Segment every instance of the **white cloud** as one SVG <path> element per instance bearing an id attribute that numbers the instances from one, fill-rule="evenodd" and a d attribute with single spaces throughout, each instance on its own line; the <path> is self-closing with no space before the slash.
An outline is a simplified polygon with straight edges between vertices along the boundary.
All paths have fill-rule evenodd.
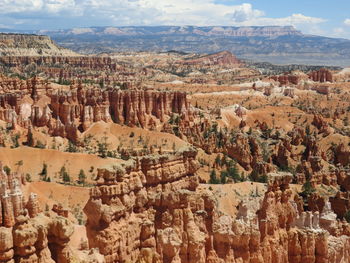
<path id="1" fill-rule="evenodd" d="M 26 12 L 35 11 L 42 8 L 43 1 L 39 0 L 3 0 L 5 1 L 0 1 L 0 13 L 4 14 L 9 13 L 15 13 Z"/>
<path id="2" fill-rule="evenodd" d="M 60 16 L 69 18 L 72 23 L 71 27 L 79 26 L 104 25 L 194 25 L 202 26 L 209 25 L 224 25 L 241 26 L 264 25 L 316 25 L 325 21 L 324 19 L 320 18 L 306 16 L 302 14 L 294 14 L 288 17 L 276 18 L 268 18 L 262 10 L 254 9 L 250 3 L 245 3 L 233 6 L 229 5 L 216 3 L 215 0 L 121 0 L 0 0 L 0 16 L 10 16 L 16 19 L 22 19 L 27 17 L 38 20 L 52 16 Z M 43 27 L 47 26 L 43 21 Z M 54 23 L 60 23 L 58 20 Z"/>
<path id="3" fill-rule="evenodd" d="M 250 19 L 239 24 L 248 26 L 255 25 L 277 25 L 281 26 L 288 25 L 297 26 L 303 24 L 307 24 L 312 25 L 319 24 L 325 22 L 326 22 L 326 20 L 321 18 L 311 17 L 300 14 L 292 14 L 291 16 L 279 18 L 257 17 L 253 17 Z"/>
<path id="4" fill-rule="evenodd" d="M 344 22 L 345 25 L 350 26 L 350 19 L 345 19 Z"/>
<path id="5" fill-rule="evenodd" d="M 45 12 L 53 14 L 58 13 L 64 11 L 68 11 L 72 12 L 77 10 L 79 7 L 74 0 L 0 0 L 0 14 L 18 14 L 22 13 L 24 14 L 32 12 Z"/>
<path id="6" fill-rule="evenodd" d="M 243 4 L 239 6 L 235 6 L 233 12 L 232 17 L 234 22 L 238 22 L 238 23 L 247 21 L 260 17 L 264 15 L 264 12 L 262 11 L 253 9 L 251 4 L 243 3 L 245 4 Z"/>

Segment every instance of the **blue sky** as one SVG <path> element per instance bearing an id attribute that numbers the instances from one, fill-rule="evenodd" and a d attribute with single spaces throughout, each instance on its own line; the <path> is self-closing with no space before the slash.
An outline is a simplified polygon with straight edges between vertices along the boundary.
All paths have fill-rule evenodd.
<path id="1" fill-rule="evenodd" d="M 233 26 L 292 25 L 306 33 L 335 37 L 350 38 L 350 0 L 335 0 L 331 1 L 321 0 L 295 0 L 291 1 L 283 0 L 248 0 L 244 1 L 238 0 L 0 0 L 0 28 L 19 29 L 51 29 L 76 28 L 94 26 L 117 26 L 140 25 L 196 25 L 200 26 L 211 25 L 229 25 Z"/>

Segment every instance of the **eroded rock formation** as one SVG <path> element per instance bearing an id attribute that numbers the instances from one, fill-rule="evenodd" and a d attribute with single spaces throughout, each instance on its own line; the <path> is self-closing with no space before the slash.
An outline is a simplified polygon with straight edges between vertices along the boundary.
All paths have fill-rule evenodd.
<path id="1" fill-rule="evenodd" d="M 173 156 L 165 155 L 157 155 L 146 157 L 124 165 L 99 169 L 99 183 L 91 192 L 90 199 L 84 209 L 88 217 L 87 228 L 90 247 L 98 247 L 108 262 L 240 262 L 339 262 L 348 258 L 349 246 L 348 225 L 336 220 L 336 215 L 332 212 L 328 202 L 321 211 L 304 211 L 301 198 L 293 197 L 293 192 L 288 188 L 292 178 L 291 174 L 269 174 L 268 190 L 260 205 L 249 205 L 241 204 L 236 218 L 225 214 L 218 210 L 216 200 L 211 191 L 197 190 L 198 180 L 196 175 L 197 165 L 195 159 L 196 153 L 193 149 L 187 148 Z"/>
<path id="2" fill-rule="evenodd" d="M 283 74 L 285 75 L 272 76 L 270 77 L 271 79 L 279 82 L 280 86 L 286 86 L 291 84 L 292 85 L 298 85 L 300 80 L 300 76 L 296 75 L 288 74 Z"/>
<path id="3" fill-rule="evenodd" d="M 53 90 L 48 83 L 36 78 L 26 81 L 15 80 L 4 78 L 2 82 L 0 80 L 0 89 L 2 93 L 0 96 L 0 119 L 12 124 L 13 128 L 18 125 L 29 129 L 30 126 L 37 127 L 47 127 L 51 135 L 66 137 L 73 141 L 77 141 L 80 131 L 84 131 L 94 123 L 100 121 L 109 122 L 113 121 L 120 124 L 125 124 L 131 126 L 139 126 L 145 128 L 155 128 L 156 120 L 163 123 L 171 113 L 183 114 L 187 119 L 190 115 L 190 106 L 187 100 L 186 93 L 182 92 L 160 92 L 152 90 L 123 90 L 111 88 L 104 89 L 98 88 L 86 87 L 80 84 L 72 85 L 69 90 Z"/>
<path id="4" fill-rule="evenodd" d="M 313 71 L 308 74 L 309 78 L 314 81 L 317 82 L 333 82 L 333 74 L 327 69 L 321 69 L 317 71 Z"/>
<path id="5" fill-rule="evenodd" d="M 41 263 L 66 262 L 70 262 L 71 253 L 68 244 L 70 237 L 73 232 L 73 226 L 66 218 L 58 216 L 54 217 L 48 217 L 42 213 L 39 207 L 36 195 L 32 193 L 26 201 L 20 187 L 23 181 L 22 177 L 16 174 L 6 174 L 3 170 L 2 164 L 0 166 L 0 180 L 1 184 L 0 195 L 0 230 L 0 262 L 8 263 L 15 262 L 36 262 Z"/>

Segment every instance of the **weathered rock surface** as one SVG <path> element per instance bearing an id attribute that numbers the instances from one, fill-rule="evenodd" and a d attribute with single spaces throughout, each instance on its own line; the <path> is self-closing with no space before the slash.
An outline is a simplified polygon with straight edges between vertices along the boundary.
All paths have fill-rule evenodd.
<path id="1" fill-rule="evenodd" d="M 321 69 L 317 71 L 314 71 L 308 74 L 310 79 L 316 82 L 333 82 L 333 74 L 327 69 Z"/>
<path id="2" fill-rule="evenodd" d="M 190 106 L 187 100 L 186 93 L 182 92 L 161 92 L 150 90 L 123 90 L 111 88 L 103 90 L 99 88 L 87 88 L 80 84 L 72 85 L 68 91 L 58 90 L 54 91 L 48 83 L 37 78 L 26 81 L 21 81 L 17 79 L 13 79 L 3 78 L 0 84 L 0 119 L 12 124 L 13 128 L 17 125 L 28 128 L 32 125 L 34 127 L 47 127 L 51 135 L 56 136 L 66 137 L 74 141 L 78 140 L 79 132 L 84 131 L 92 124 L 99 121 L 110 122 L 114 122 L 131 126 L 139 126 L 145 128 L 154 128 L 156 121 L 164 122 L 171 113 L 177 113 L 189 118 L 190 112 Z"/>
<path id="3" fill-rule="evenodd" d="M 288 74 L 283 74 L 285 75 L 272 76 L 270 77 L 271 79 L 279 82 L 280 86 L 286 86 L 291 84 L 292 85 L 298 85 L 300 80 L 300 76 L 296 75 Z"/>
<path id="4" fill-rule="evenodd" d="M 68 243 L 73 232 L 73 225 L 69 220 L 61 216 L 53 217 L 48 217 L 41 212 L 38 203 L 36 195 L 32 193 L 29 197 L 28 201 L 25 200 L 21 188 L 23 178 L 16 174 L 6 174 L 3 170 L 2 164 L 0 167 L 0 180 L 1 184 L 0 193 L 0 228 L 0 262 L 8 263 L 17 262 L 36 263 L 70 262 L 71 254 Z"/>
<path id="5" fill-rule="evenodd" d="M 6 56 L 77 56 L 78 54 L 70 50 L 57 46 L 48 36 L 38 35 L 16 34 L 8 34 L 0 33 L 0 53 L 1 57 Z"/>
<path id="6" fill-rule="evenodd" d="M 268 174 L 269 187 L 261 204 L 253 211 L 248 212 L 243 203 L 236 218 L 225 214 L 218 210 L 215 198 L 211 191 L 197 191 L 198 181 L 196 174 L 197 164 L 195 160 L 196 152 L 192 149 L 185 149 L 174 156 L 164 155 L 149 156 L 121 166 L 107 167 L 99 170 L 99 183 L 91 192 L 90 199 L 84 209 L 88 217 L 87 228 L 90 247 L 98 247 L 101 253 L 105 256 L 106 262 L 245 262 L 344 262 L 348 259 L 350 238 L 342 223 L 336 220 L 336 216 L 331 210 L 329 204 L 321 211 L 303 211 L 302 200 L 294 201 L 292 192 L 289 188 L 289 183 L 292 178 L 292 174 Z M 337 251 L 343 251 L 340 255 Z"/>

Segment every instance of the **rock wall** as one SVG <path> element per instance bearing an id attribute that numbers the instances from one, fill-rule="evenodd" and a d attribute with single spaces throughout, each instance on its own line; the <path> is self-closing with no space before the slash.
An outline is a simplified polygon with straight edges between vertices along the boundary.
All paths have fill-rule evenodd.
<path id="1" fill-rule="evenodd" d="M 308 75 L 310 79 L 316 82 L 333 82 L 333 74 L 327 69 L 319 69 L 321 70 L 310 72 Z"/>
<path id="2" fill-rule="evenodd" d="M 76 79 L 89 83 L 108 85 L 116 85 L 117 83 L 121 83 L 125 85 L 138 84 L 138 79 L 147 73 L 142 69 L 136 69 L 124 63 L 119 63 L 110 57 L 86 56 L 40 56 L 36 55 L 30 56 L 23 55 L 21 56 L 0 56 L 0 67 L 7 71 L 26 76 L 34 74 L 39 74 L 47 79 L 61 83 L 74 83 Z"/>
<path id="3" fill-rule="evenodd" d="M 0 195 L 0 262 L 7 263 L 20 262 L 33 263 L 70 262 L 70 258 L 71 254 L 68 245 L 69 239 L 73 232 L 73 226 L 67 219 L 59 216 L 55 217 L 48 217 L 41 212 L 38 203 L 36 195 L 32 193 L 26 201 L 24 197 L 20 185 L 24 182 L 23 177 L 16 174 L 6 174 L 3 169 L 0 163 L 0 183 L 1 181 Z"/>
<path id="4" fill-rule="evenodd" d="M 192 195 L 198 184 L 198 179 L 195 175 L 197 164 L 195 160 L 196 151 L 186 149 L 174 156 L 165 155 L 144 157 L 129 166 L 118 166 L 100 169 L 98 175 L 103 181 L 98 186 L 91 190 L 91 197 L 84 210 L 88 217 L 87 228 L 88 237 L 91 247 L 98 247 L 101 253 L 105 256 L 106 262 L 120 262 L 127 261 L 134 262 L 141 257 L 149 257 L 166 262 L 170 262 L 175 258 L 187 258 L 190 251 L 193 257 L 200 257 L 202 253 L 198 250 L 204 249 L 204 240 L 201 236 L 197 237 L 194 231 L 199 231 L 194 222 L 194 217 L 203 217 L 192 213 L 191 206 L 198 200 L 198 196 Z M 195 239 L 192 246 L 188 240 L 187 247 L 182 247 L 184 239 Z M 205 203 L 201 200 L 199 205 L 205 211 Z M 197 239 L 202 244 L 198 244 L 201 248 L 196 245 Z M 183 222 L 185 217 L 187 222 Z"/>
<path id="5" fill-rule="evenodd" d="M 241 203 L 236 219 L 218 210 L 215 197 L 210 190 L 197 190 L 198 179 L 195 173 L 198 167 L 195 160 L 196 152 L 190 148 L 173 155 L 157 155 L 145 157 L 124 165 L 101 168 L 98 173 L 99 184 L 91 190 L 90 198 L 84 209 L 88 217 L 87 230 L 90 247 L 99 247 L 107 262 L 221 262 L 265 262 L 347 262 L 350 250 L 349 225 L 336 220 L 336 215 L 332 212 L 328 202 L 323 211 L 308 212 L 303 210 L 303 201 L 292 193 L 288 185 L 293 176 L 289 174 L 269 174 L 268 190 L 260 205 L 248 206 Z"/>
<path id="6" fill-rule="evenodd" d="M 12 124 L 14 129 L 17 125 L 27 128 L 32 127 L 48 127 L 50 135 L 66 137 L 74 141 L 78 140 L 79 132 L 84 131 L 97 121 L 114 122 L 131 126 L 138 126 L 152 129 L 156 127 L 156 123 L 166 121 L 166 117 L 173 113 L 181 114 L 185 119 L 191 117 L 191 112 L 190 105 L 184 92 L 160 92 L 152 90 L 123 90 L 111 88 L 103 89 L 99 88 L 87 87 L 80 84 L 73 85 L 67 90 L 53 90 L 50 85 L 46 82 L 36 78 L 26 81 L 3 78 L 0 82 L 0 119 Z"/>
<path id="7" fill-rule="evenodd" d="M 313 85 L 312 90 L 314 90 L 319 93 L 324 95 L 328 95 L 330 94 L 330 90 L 331 90 L 329 86 L 321 85 L 323 86 L 314 86 Z"/>
<path id="8" fill-rule="evenodd" d="M 0 63 L 8 67 L 20 67 L 32 64 L 39 66 L 45 66 L 47 67 L 57 65 L 66 65 L 72 67 L 81 68 L 87 70 L 91 70 L 116 71 L 118 65 L 109 57 L 97 57 L 75 56 L 77 57 L 69 56 L 9 56 L 2 56 L 0 59 Z"/>
<path id="9" fill-rule="evenodd" d="M 47 36 L 40 35 L 18 34 L 12 34 L 0 33 L 0 57 L 9 56 L 78 56 L 78 54 L 72 51 L 58 46 Z"/>
<path id="10" fill-rule="evenodd" d="M 275 81 L 278 81 L 280 85 L 281 86 L 286 86 L 290 84 L 294 85 L 298 85 L 301 79 L 300 76 L 296 75 L 286 74 L 285 75 L 271 76 L 270 78 Z"/>

